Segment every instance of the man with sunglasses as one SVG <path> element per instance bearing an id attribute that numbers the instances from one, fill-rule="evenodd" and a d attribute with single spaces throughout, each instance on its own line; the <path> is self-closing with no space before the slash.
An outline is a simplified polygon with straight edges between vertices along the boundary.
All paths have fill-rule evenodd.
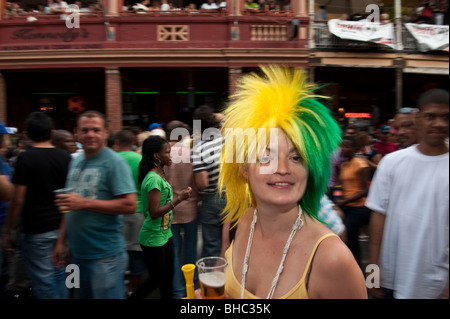
<path id="1" fill-rule="evenodd" d="M 405 107 L 404 108 L 400 108 L 394 118 L 393 126 L 396 130 L 396 140 L 398 144 L 398 149 L 404 149 L 418 143 L 415 121 L 415 115 L 419 110 L 415 108 Z"/>

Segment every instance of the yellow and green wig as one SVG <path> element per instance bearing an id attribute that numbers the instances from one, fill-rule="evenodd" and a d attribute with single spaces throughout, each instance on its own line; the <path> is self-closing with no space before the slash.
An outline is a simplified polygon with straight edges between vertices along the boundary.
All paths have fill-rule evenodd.
<path id="1" fill-rule="evenodd" d="M 270 129 L 278 128 L 283 130 L 290 138 L 302 157 L 309 174 L 305 193 L 300 202 L 303 211 L 316 220 L 321 197 L 325 194 L 331 169 L 330 156 L 337 148 L 341 140 L 341 129 L 333 118 L 329 109 L 318 100 L 325 97 L 313 94 L 316 86 L 307 82 L 307 76 L 303 70 L 294 68 L 275 66 L 265 66 L 261 68 L 262 74 L 254 73 L 243 76 L 237 85 L 237 89 L 224 113 L 225 119 L 223 126 L 224 144 L 219 179 L 219 191 L 226 190 L 227 204 L 224 211 L 226 220 L 234 222 L 240 220 L 247 208 L 256 204 L 247 182 L 242 175 L 241 171 L 253 154 L 261 154 L 265 152 L 269 142 Z M 252 130 L 255 134 L 248 134 Z"/>

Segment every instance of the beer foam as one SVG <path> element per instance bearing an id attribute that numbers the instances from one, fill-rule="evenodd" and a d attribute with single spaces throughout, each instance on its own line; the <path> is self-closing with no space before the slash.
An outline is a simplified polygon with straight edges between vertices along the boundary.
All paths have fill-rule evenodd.
<path id="1" fill-rule="evenodd" d="M 210 273 L 205 273 L 199 274 L 199 279 L 203 284 L 213 288 L 219 288 L 224 286 L 225 284 L 225 274 L 222 272 L 208 272 Z"/>

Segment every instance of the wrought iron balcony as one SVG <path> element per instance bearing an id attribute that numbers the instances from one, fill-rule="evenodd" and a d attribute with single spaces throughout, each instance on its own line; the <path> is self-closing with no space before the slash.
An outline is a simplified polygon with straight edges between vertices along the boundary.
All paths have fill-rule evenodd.
<path id="1" fill-rule="evenodd" d="M 330 32 L 326 22 L 314 22 L 312 25 L 312 31 L 313 45 L 312 50 L 325 51 L 366 51 L 394 52 L 398 50 L 385 45 L 375 43 L 341 39 Z M 420 52 L 419 44 L 403 24 L 402 29 L 402 36 L 403 52 Z"/>

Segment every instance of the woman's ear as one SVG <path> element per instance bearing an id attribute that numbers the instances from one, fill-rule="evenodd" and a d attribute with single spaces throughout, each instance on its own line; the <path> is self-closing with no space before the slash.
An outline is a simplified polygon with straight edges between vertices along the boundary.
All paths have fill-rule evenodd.
<path id="1" fill-rule="evenodd" d="M 245 166 L 241 166 L 240 171 L 240 172 L 244 179 L 248 181 L 248 165 L 243 165 Z"/>

